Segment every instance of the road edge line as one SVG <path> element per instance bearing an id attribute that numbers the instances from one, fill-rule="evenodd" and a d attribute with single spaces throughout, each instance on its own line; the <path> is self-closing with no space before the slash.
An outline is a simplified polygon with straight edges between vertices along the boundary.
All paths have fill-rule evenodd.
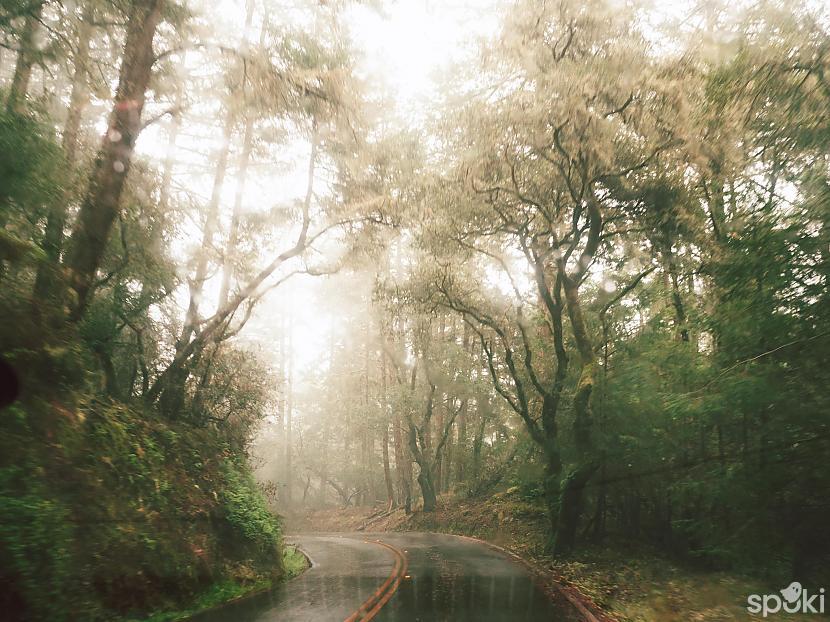
<path id="1" fill-rule="evenodd" d="M 549 572 L 540 567 L 536 564 L 527 560 L 514 551 L 482 539 L 466 535 L 431 532 L 437 535 L 449 535 L 483 544 L 490 548 L 516 560 L 525 566 L 539 580 L 540 578 L 551 585 L 576 609 L 586 622 L 619 622 L 605 612 L 600 612 L 601 619 L 587 607 L 583 600 L 590 600 L 576 589 L 570 586 L 566 586 L 551 576 Z M 594 607 L 600 609 L 593 603 L 589 603 Z M 572 592 L 577 592 L 578 596 Z"/>

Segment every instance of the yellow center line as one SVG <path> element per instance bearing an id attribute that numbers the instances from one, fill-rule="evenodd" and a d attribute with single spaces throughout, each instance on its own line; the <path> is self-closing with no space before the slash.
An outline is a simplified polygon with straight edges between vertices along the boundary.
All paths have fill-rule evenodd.
<path id="1" fill-rule="evenodd" d="M 380 610 L 396 592 L 408 567 L 408 562 L 403 552 L 388 544 L 378 540 L 373 543 L 383 546 L 391 551 L 395 559 L 393 570 L 381 586 L 352 614 L 344 622 L 367 622 L 375 617 Z"/>

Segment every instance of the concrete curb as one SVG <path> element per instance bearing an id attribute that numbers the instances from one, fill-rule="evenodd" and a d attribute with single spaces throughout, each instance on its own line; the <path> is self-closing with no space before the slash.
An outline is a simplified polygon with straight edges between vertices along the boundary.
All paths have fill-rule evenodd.
<path id="1" fill-rule="evenodd" d="M 294 547 L 296 551 L 300 552 L 306 559 L 309 565 L 305 572 L 310 570 L 317 565 L 307 552 L 298 545 L 293 543 L 286 543 Z"/>

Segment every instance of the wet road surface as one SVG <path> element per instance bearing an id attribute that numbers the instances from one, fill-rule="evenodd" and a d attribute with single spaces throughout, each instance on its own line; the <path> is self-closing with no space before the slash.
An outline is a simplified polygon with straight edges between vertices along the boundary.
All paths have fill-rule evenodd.
<path id="1" fill-rule="evenodd" d="M 346 621 L 370 620 L 392 622 L 439 621 L 572 621 L 573 613 L 555 608 L 522 565 L 481 543 L 449 535 L 418 533 L 360 533 L 356 534 L 318 534 L 285 538 L 304 550 L 313 562 L 312 568 L 273 591 L 197 618 L 199 622 Z"/>

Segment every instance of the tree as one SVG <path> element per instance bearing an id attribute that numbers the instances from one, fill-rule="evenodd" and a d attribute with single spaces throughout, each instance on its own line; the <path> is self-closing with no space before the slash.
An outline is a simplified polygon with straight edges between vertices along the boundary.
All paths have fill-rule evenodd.
<path id="1" fill-rule="evenodd" d="M 573 547 L 586 484 L 598 468 L 598 453 L 592 436 L 594 391 L 598 376 L 594 341 L 585 316 L 583 286 L 599 254 L 629 226 L 624 206 L 637 200 L 636 182 L 672 140 L 671 128 L 662 125 L 660 109 L 672 103 L 658 82 L 640 74 L 609 83 L 603 76 L 649 65 L 644 46 L 624 14 L 604 24 L 588 8 L 564 5 L 555 11 L 528 7 L 505 34 L 505 51 L 510 72 L 518 72 L 523 78 L 492 105 L 474 100 L 461 116 L 469 129 L 454 150 L 469 155 L 456 166 L 450 182 L 436 182 L 433 201 L 441 202 L 447 216 L 427 227 L 423 235 L 442 267 L 429 278 L 437 302 L 461 314 L 480 339 L 496 389 L 522 419 L 532 439 L 542 448 L 546 459 L 546 491 L 555 553 L 565 553 Z M 488 296 L 473 285 L 482 270 L 498 270 L 512 287 L 512 302 L 487 303 Z M 569 403 L 572 414 L 569 465 L 563 476 L 557 414 L 568 383 L 573 382 Z M 518 285 L 516 256 L 526 262 L 537 298 L 533 303 Z M 458 254 L 474 270 L 457 268 Z M 470 206 L 458 214 L 458 200 Z M 548 351 L 554 356 L 554 366 L 544 358 Z"/>
<path id="2" fill-rule="evenodd" d="M 77 22 L 77 40 L 73 63 L 72 83 L 67 118 L 63 129 L 61 145 L 67 162 L 74 162 L 77 155 L 82 116 L 89 99 L 88 84 L 90 41 L 92 37 L 92 23 L 94 16 L 92 3 L 85 3 Z M 42 301 L 55 290 L 55 275 L 60 261 L 66 222 L 67 204 L 71 196 L 67 191 L 59 200 L 53 202 L 47 215 L 44 237 L 42 245 L 49 261 L 44 263 L 39 267 L 34 288 L 34 300 Z"/>
<path id="3" fill-rule="evenodd" d="M 46 2 L 38 1 L 29 4 L 23 13 L 24 17 L 24 24 L 20 34 L 17 60 L 7 100 L 6 107 L 8 112 L 23 113 L 25 109 L 25 103 L 33 68 L 38 58 L 38 53 L 35 43 L 36 32 L 40 26 L 40 22 Z"/>
<path id="4" fill-rule="evenodd" d="M 153 42 L 156 30 L 161 20 L 165 3 L 161 0 L 155 0 L 148 2 L 132 2 L 129 7 L 126 35 L 118 85 L 106 132 L 102 140 L 87 192 L 80 209 L 71 237 L 65 265 L 69 273 L 69 283 L 77 298 L 72 301 L 71 317 L 77 321 L 88 304 L 102 256 L 113 224 L 118 215 L 120 199 L 132 161 L 135 142 L 141 130 L 141 118 L 154 61 Z"/>

